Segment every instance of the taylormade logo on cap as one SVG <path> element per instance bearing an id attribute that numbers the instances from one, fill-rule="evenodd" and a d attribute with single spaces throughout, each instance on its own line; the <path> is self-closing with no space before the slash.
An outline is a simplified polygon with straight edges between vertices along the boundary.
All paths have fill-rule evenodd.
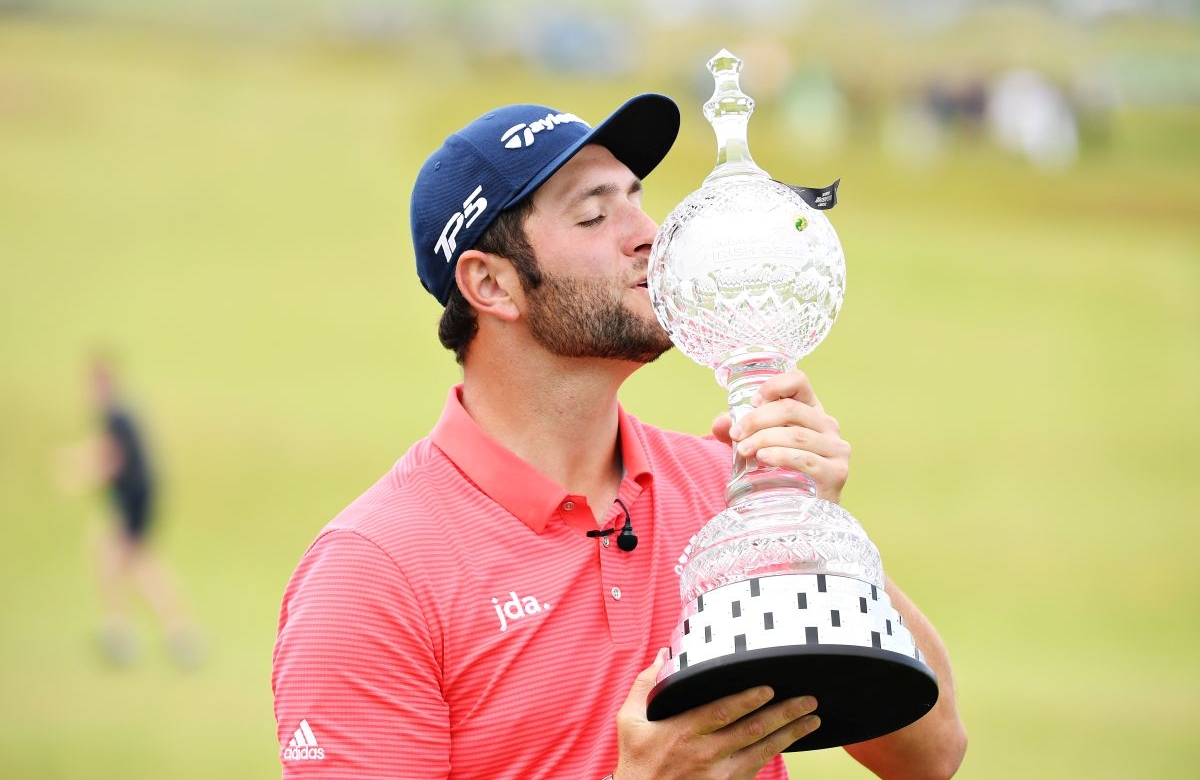
<path id="1" fill-rule="evenodd" d="M 474 247 L 499 214 L 527 197 L 588 143 L 606 147 L 639 178 L 644 178 L 667 153 L 679 129 L 679 112 L 673 101 L 661 94 L 643 94 L 630 99 L 594 129 L 577 115 L 541 105 L 521 104 L 498 107 L 449 136 L 423 165 L 414 184 L 410 204 L 410 217 L 417 270 L 422 285 L 444 306 L 455 287 L 455 266 L 462 253 Z"/>
<path id="2" fill-rule="evenodd" d="M 434 255 L 442 254 L 447 262 L 452 262 L 457 246 L 456 236 L 463 227 L 470 227 L 474 222 L 488 207 L 487 199 L 480 196 L 483 185 L 477 185 L 463 202 L 461 211 L 456 211 L 447 221 L 434 245 Z M 520 149 L 532 146 L 538 133 L 549 130 L 566 123 L 578 123 L 589 129 L 588 124 L 573 113 L 549 113 L 545 117 L 529 123 L 520 123 L 510 127 L 498 139 L 506 149 Z"/>
<path id="3" fill-rule="evenodd" d="M 573 113 L 552 113 L 530 124 L 520 123 L 510 128 L 502 134 L 500 139 L 505 148 L 516 149 L 529 147 L 534 143 L 536 134 L 547 129 L 551 130 L 558 125 L 571 122 L 577 122 L 583 124 L 585 128 L 590 126 Z"/>

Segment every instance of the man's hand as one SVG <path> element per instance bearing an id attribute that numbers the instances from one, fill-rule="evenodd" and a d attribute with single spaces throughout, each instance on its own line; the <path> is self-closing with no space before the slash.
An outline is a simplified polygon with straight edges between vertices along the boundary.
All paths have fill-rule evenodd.
<path id="1" fill-rule="evenodd" d="M 660 721 L 647 720 L 647 698 L 666 657 L 663 649 L 652 666 L 639 674 L 617 717 L 619 754 L 614 780 L 672 780 L 676 778 L 695 780 L 740 780 L 753 778 L 764 765 L 794 742 L 819 727 L 819 718 L 812 714 L 818 703 L 809 695 L 766 705 L 773 695 L 770 688 L 761 686 L 729 696 Z"/>
<path id="2" fill-rule="evenodd" d="M 850 445 L 841 438 L 837 420 L 825 412 L 804 372 L 797 370 L 774 376 L 765 382 L 752 402 L 754 409 L 743 416 L 735 427 L 728 412 L 719 416 L 713 422 L 712 433 L 720 440 L 732 444 L 743 457 L 755 457 L 760 464 L 796 470 L 807 475 L 814 481 L 818 497 L 835 502 L 839 500 L 849 472 Z"/>
<path id="3" fill-rule="evenodd" d="M 107 436 L 96 435 L 63 448 L 56 453 L 53 465 L 54 482 L 62 493 L 73 496 L 101 487 L 113 477 L 119 469 L 109 464 L 115 456 L 109 453 L 114 448 Z"/>

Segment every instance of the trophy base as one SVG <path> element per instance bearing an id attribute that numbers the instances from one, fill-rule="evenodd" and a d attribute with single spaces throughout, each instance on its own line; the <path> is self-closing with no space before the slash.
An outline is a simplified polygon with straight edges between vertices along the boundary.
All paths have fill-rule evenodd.
<path id="1" fill-rule="evenodd" d="M 919 719 L 933 707 L 938 697 L 937 679 L 925 665 L 914 658 L 888 650 L 848 645 L 804 645 L 761 648 L 691 665 L 660 681 L 648 695 L 648 719 L 661 720 L 689 709 L 765 683 L 775 690 L 775 701 L 807 694 L 816 697 L 821 725 L 816 731 L 791 744 L 784 752 L 816 750 L 860 742 L 895 731 Z"/>

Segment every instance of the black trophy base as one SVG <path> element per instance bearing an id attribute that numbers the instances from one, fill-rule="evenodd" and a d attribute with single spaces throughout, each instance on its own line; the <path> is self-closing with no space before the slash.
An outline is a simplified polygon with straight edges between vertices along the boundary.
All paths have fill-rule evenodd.
<path id="1" fill-rule="evenodd" d="M 791 744 L 784 752 L 816 750 L 856 743 L 891 733 L 919 719 L 933 707 L 938 697 L 937 679 L 925 665 L 907 656 L 886 650 L 845 645 L 796 645 L 745 651 L 688 666 L 656 684 L 648 698 L 648 719 L 661 720 L 697 706 L 765 683 L 775 690 L 775 701 L 808 694 L 816 697 L 821 725 L 816 731 Z"/>

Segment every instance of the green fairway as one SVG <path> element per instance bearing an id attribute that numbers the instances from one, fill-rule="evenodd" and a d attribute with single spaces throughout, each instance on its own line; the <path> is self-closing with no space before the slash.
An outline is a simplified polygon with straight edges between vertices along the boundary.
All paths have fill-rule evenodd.
<path id="1" fill-rule="evenodd" d="M 279 600 L 291 569 L 319 529 L 429 430 L 459 369 L 436 341 L 437 305 L 416 282 L 407 230 L 407 197 L 418 166 L 444 135 L 498 103 L 540 101 L 596 121 L 636 90 L 668 91 L 683 103 L 684 127 L 676 151 L 647 181 L 646 209 L 659 220 L 711 170 L 712 135 L 680 70 L 653 66 L 697 54 L 662 50 L 633 76 L 603 80 L 542 76 L 507 61 L 472 69 L 431 43 L 404 50 L 304 39 L 221 38 L 79 24 L 38 24 L 0 17 L 0 622 L 0 775 L 16 778 L 259 778 L 279 775 L 269 676 Z M 827 340 L 802 366 L 855 450 L 844 502 L 882 550 L 885 568 L 939 627 L 956 669 L 960 704 L 972 740 L 962 778 L 1190 778 L 1200 763 L 1200 569 L 1194 561 L 1200 534 L 1200 236 L 1200 107 L 1131 109 L 1114 117 L 1105 146 L 1087 146 L 1072 170 L 1041 172 L 982 143 L 958 142 L 932 168 L 907 167 L 884 154 L 874 132 L 857 132 L 837 152 L 809 155 L 765 99 L 750 126 L 755 159 L 778 179 L 817 186 L 841 177 L 840 205 L 830 214 L 846 249 L 849 281 L 844 312 Z M 208 662 L 192 672 L 176 669 L 146 620 L 141 663 L 118 672 L 103 665 L 93 641 L 99 611 L 86 544 L 100 525 L 100 498 L 63 496 L 51 476 L 54 453 L 87 431 L 83 362 L 97 344 L 118 353 L 164 469 L 165 497 L 157 541 L 208 635 Z M 704 432 L 725 401 L 711 374 L 674 353 L 635 376 L 622 395 L 627 409 L 665 427 Z M 793 777 L 860 778 L 870 776 L 839 750 L 789 756 Z"/>

